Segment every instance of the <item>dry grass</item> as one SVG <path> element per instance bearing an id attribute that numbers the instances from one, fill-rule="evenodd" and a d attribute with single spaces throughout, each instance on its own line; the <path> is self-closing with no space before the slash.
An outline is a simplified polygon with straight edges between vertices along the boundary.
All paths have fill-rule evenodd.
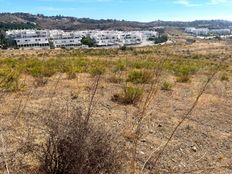
<path id="1" fill-rule="evenodd" d="M 231 80 L 227 81 L 231 74 L 231 65 L 229 59 L 225 59 L 225 63 L 220 65 L 219 71 L 223 70 L 208 85 L 202 94 L 200 88 L 216 68 L 220 59 L 218 52 L 210 51 L 214 48 L 221 51 L 225 50 L 221 42 L 219 45 L 212 43 L 207 44 L 197 42 L 191 45 L 170 45 L 153 47 L 137 48 L 122 50 L 118 49 L 100 50 L 32 50 L 24 51 L 20 50 L 0 51 L 0 77 L 1 113 L 0 118 L 2 131 L 6 146 L 6 155 L 10 173 L 34 173 L 38 171 L 49 174 L 46 160 L 50 161 L 54 153 L 59 156 L 60 148 L 66 148 L 63 154 L 64 159 L 74 161 L 65 172 L 73 173 L 84 170 L 90 173 L 168 173 L 182 173 L 191 171 L 207 173 L 209 169 L 213 173 L 231 173 L 230 165 L 231 161 L 231 123 L 231 95 L 232 87 Z M 187 121 L 182 125 L 183 116 L 191 109 L 191 114 L 187 114 Z M 6 171 L 5 163 L 0 163 L 0 173 Z M 199 49 L 203 45 L 209 49 L 208 54 Z M 187 82 L 173 84 L 176 78 L 182 78 L 181 82 Z M 78 159 L 68 157 L 75 153 L 79 153 Z M 90 127 L 82 129 L 87 119 Z M 223 55 L 224 58 L 229 58 L 230 50 Z M 196 104 L 192 104 L 201 93 L 201 97 Z M 53 166 L 58 161 L 52 161 L 52 169 L 58 169 Z M 180 126 L 173 132 L 176 125 L 181 122 Z M 76 165 L 82 163 L 81 169 Z M 45 151 L 40 150 L 43 145 Z M 87 135 L 82 139 L 83 135 Z"/>

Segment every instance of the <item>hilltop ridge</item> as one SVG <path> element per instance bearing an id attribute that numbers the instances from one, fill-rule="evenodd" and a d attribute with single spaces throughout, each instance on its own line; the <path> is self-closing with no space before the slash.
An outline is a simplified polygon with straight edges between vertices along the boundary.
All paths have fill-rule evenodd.
<path id="1" fill-rule="evenodd" d="M 168 27 L 176 27 L 180 28 L 191 27 L 197 27 L 220 28 L 228 28 L 232 27 L 232 22 L 224 20 L 198 20 L 189 22 L 177 21 L 161 21 L 161 20 L 149 22 L 144 22 L 130 21 L 111 19 L 99 19 L 101 20 L 86 18 L 81 18 L 66 16 L 56 15 L 58 16 L 46 16 L 42 14 L 36 14 L 36 15 L 28 13 L 23 13 L 20 12 L 16 13 L 0 13 L 0 29 L 13 29 L 30 28 L 53 29 L 72 30 L 95 29 L 106 30 L 104 29 L 117 30 L 133 30 L 152 29 L 155 27 L 161 27 L 159 26 Z"/>

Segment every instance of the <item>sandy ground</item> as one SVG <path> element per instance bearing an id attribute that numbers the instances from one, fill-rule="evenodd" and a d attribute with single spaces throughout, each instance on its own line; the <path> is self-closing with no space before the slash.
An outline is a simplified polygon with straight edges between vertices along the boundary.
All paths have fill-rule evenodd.
<path id="1" fill-rule="evenodd" d="M 225 82 L 215 79 L 201 99 L 188 120 L 187 119 L 177 132 L 159 162 L 159 166 L 161 173 L 175 172 L 181 173 L 193 171 L 188 173 L 207 173 L 218 174 L 216 173 L 229 174 L 232 172 L 231 164 L 232 154 L 232 86 L 232 82 Z M 1 126 L 5 137 L 7 141 L 7 148 L 10 152 L 16 145 L 16 140 L 26 141 L 27 131 L 28 128 L 33 128 L 35 132 L 39 132 L 37 127 L 43 127 L 38 117 L 42 117 L 39 113 L 44 109 L 52 110 L 58 107 L 65 107 L 69 103 L 76 103 L 84 108 L 88 104 L 89 98 L 88 86 L 92 87 L 88 82 L 92 81 L 88 75 L 81 75 L 75 80 L 67 80 L 64 76 L 60 79 L 57 88 L 54 87 L 59 77 L 53 77 L 45 87 L 33 88 L 29 88 L 22 92 L 14 94 L 8 94 L 1 98 Z M 141 167 L 152 152 L 153 160 L 158 153 L 161 146 L 165 143 L 175 127 L 192 105 L 206 78 L 205 76 L 198 76 L 193 79 L 192 84 L 176 84 L 172 91 L 159 91 L 152 102 L 148 110 L 147 117 L 144 121 L 142 128 L 142 136 L 138 148 L 137 155 L 138 165 Z M 111 96 L 121 90 L 120 85 L 111 84 L 102 79 L 95 100 L 95 107 L 93 117 L 91 121 L 95 124 L 100 124 L 104 129 L 116 134 L 115 143 L 127 144 L 130 148 L 130 143 L 126 136 L 128 131 L 133 127 L 134 121 L 133 117 L 136 117 L 137 107 L 120 105 L 111 101 Z M 78 94 L 77 99 L 72 99 L 73 94 Z M 32 84 L 30 77 L 28 77 L 28 85 Z M 10 131 L 13 126 L 17 131 Z M 149 170 L 145 168 L 144 173 Z M 37 138 L 41 136 L 38 133 Z"/>
<path id="2" fill-rule="evenodd" d="M 175 134 L 171 142 L 158 162 L 158 170 L 162 173 L 221 174 L 232 174 L 232 168 L 232 80 L 230 76 L 230 81 L 221 81 L 219 72 L 210 84 L 190 116 L 180 127 Z M 36 166 L 36 162 L 25 156 L 20 152 L 13 153 L 14 155 L 10 156 L 21 144 L 25 144 L 29 138 L 33 137 L 33 141 L 39 142 L 45 138 L 42 130 L 44 126 L 42 120 L 46 115 L 40 114 L 44 111 L 53 111 L 60 107 L 67 108 L 74 104 L 86 109 L 90 99 L 90 91 L 94 79 L 87 74 L 79 74 L 77 78 L 70 80 L 63 74 L 58 74 L 48 79 L 48 84 L 42 87 L 35 87 L 33 78 L 29 76 L 22 77 L 25 81 L 26 85 L 25 89 L 16 93 L 1 93 L 0 104 L 0 123 L 6 147 L 0 146 L 0 152 L 5 152 L 9 159 L 15 159 L 9 166 L 11 171 L 18 171 L 15 173 L 25 173 L 24 167 L 30 164 L 32 169 Z M 207 79 L 206 75 L 200 73 L 193 76 L 190 83 L 176 83 L 174 76 L 163 74 L 163 79 L 168 79 L 175 84 L 171 91 L 164 91 L 160 90 L 153 99 L 147 111 L 141 130 L 142 135 L 139 141 L 137 151 L 137 164 L 140 170 L 148 158 L 150 159 L 142 173 L 149 173 L 152 163 L 173 131 L 175 127 L 189 110 Z M 131 143 L 129 134 L 134 126 L 138 110 L 138 106 L 127 106 L 111 101 L 111 96 L 121 91 L 123 84 L 117 84 L 109 83 L 106 75 L 100 80 L 100 85 L 94 100 L 95 107 L 91 121 L 95 124 L 114 134 L 115 138 L 111 144 L 123 148 L 126 155 L 122 173 L 129 173 L 130 169 Z M 180 49 L 184 50 L 191 49 L 191 53 L 205 54 L 204 46 L 212 52 L 217 48 L 221 51 L 220 47 L 224 43 L 201 43 L 198 48 L 194 43 L 191 47 L 187 45 Z M 0 169 L 4 170 L 4 157 L 1 153 L 0 158 Z M 22 54 L 22 56 L 25 52 L 17 50 L 11 56 Z M 1 52 L 1 57 L 8 57 L 10 53 Z M 32 55 L 36 53 L 32 51 L 25 54 Z M 176 48 L 173 54 L 177 54 L 179 50 Z M 53 50 L 49 53 L 53 54 Z"/>

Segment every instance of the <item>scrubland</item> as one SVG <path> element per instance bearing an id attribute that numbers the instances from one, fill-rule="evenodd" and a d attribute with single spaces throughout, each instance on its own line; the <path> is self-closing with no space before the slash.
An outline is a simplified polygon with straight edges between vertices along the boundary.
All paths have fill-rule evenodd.
<path id="1" fill-rule="evenodd" d="M 121 173 L 125 174 L 160 173 L 200 173 L 227 174 L 232 173 L 232 81 L 231 77 L 232 69 L 232 46 L 230 42 L 218 41 L 198 41 L 191 45 L 180 43 L 169 45 L 122 49 L 97 49 L 25 50 L 0 50 L 0 125 L 1 130 L 0 157 L 0 173 L 35 174 L 72 174 Z"/>

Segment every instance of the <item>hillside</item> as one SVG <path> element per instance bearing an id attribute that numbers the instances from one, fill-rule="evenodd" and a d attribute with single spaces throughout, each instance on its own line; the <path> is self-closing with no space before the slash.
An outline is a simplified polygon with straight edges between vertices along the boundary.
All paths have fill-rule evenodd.
<path id="1" fill-rule="evenodd" d="M 133 21 L 115 20 L 111 19 L 103 20 L 104 19 L 98 20 L 86 18 L 81 18 L 62 16 L 45 16 L 41 14 L 34 15 L 27 13 L 0 13 L 0 29 L 36 28 L 49 29 L 75 30 L 92 29 L 101 29 L 101 30 L 105 29 L 128 30 L 153 29 L 155 27 L 161 27 L 159 26 L 168 27 L 176 27 L 180 28 L 191 27 L 197 27 L 220 28 L 228 28 L 232 27 L 232 21 L 216 20 L 208 20 L 210 21 L 205 20 L 188 22 L 174 21 L 156 21 L 145 23 Z"/>
<path id="2" fill-rule="evenodd" d="M 1 23 L 8 24 L 6 23 L 23 24 L 35 24 L 34 26 L 35 28 L 50 29 L 74 30 L 93 29 L 114 29 L 123 30 L 140 29 L 149 26 L 146 24 L 142 23 L 125 21 L 111 20 L 112 19 L 106 20 L 97 20 L 86 18 L 64 17 L 66 16 L 52 16 L 50 17 L 39 14 L 38 15 L 34 15 L 26 13 L 1 13 L 0 15 L 0 25 L 2 24 Z"/>

